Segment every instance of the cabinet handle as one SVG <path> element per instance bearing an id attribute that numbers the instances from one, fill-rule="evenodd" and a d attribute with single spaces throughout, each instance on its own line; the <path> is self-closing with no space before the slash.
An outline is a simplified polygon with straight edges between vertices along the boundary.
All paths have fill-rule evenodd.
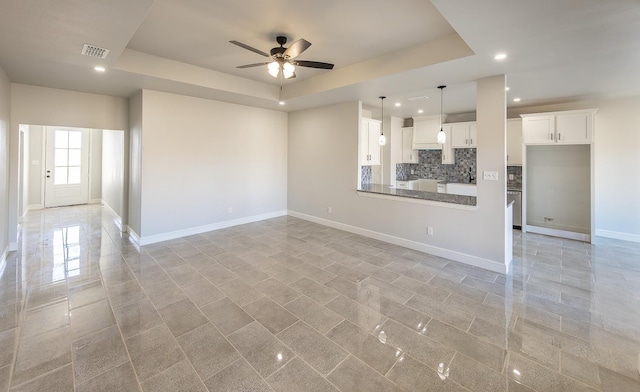
<path id="1" fill-rule="evenodd" d="M 550 133 L 550 139 L 553 140 L 554 140 L 554 136 L 553 133 Z"/>
<path id="2" fill-rule="evenodd" d="M 465 139 L 465 144 L 468 145 L 469 144 L 468 139 Z"/>
<path id="3" fill-rule="evenodd" d="M 558 140 L 562 139 L 561 138 L 561 133 L 558 133 Z"/>
<path id="4" fill-rule="evenodd" d="M 473 143 L 473 139 L 470 139 L 470 145 L 474 144 Z"/>

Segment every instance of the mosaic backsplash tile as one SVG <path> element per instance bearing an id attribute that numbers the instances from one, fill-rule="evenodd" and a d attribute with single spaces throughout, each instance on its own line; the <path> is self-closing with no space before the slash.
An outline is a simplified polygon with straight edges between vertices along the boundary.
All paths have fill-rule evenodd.
<path id="1" fill-rule="evenodd" d="M 372 183 L 372 166 L 361 166 L 361 186 L 368 185 Z"/>
<path id="2" fill-rule="evenodd" d="M 439 150 L 419 150 L 419 164 L 396 164 L 396 180 L 407 180 L 423 178 L 428 179 L 434 179 L 453 182 L 466 183 L 476 183 L 476 148 L 470 148 L 466 149 L 455 149 L 455 164 L 442 164 L 442 152 Z M 413 174 L 410 173 L 413 169 Z"/>
<path id="3" fill-rule="evenodd" d="M 522 166 L 507 166 L 507 189 L 522 189 Z M 509 179 L 509 175 L 513 175 L 515 179 L 511 180 Z"/>

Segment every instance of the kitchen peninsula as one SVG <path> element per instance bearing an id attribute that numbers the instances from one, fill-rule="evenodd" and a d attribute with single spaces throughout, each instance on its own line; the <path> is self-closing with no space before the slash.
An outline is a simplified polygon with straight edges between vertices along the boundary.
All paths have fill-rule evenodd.
<path id="1" fill-rule="evenodd" d="M 423 200 L 441 202 L 469 206 L 476 206 L 476 196 L 470 196 L 446 193 L 442 193 L 427 191 L 397 188 L 393 186 L 380 184 L 362 184 L 359 192 L 384 195 Z"/>

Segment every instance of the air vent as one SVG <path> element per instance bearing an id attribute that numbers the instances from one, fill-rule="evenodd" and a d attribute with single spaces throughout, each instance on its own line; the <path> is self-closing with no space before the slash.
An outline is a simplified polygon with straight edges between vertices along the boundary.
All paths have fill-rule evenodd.
<path id="1" fill-rule="evenodd" d="M 415 96 L 417 97 L 413 97 L 407 98 L 407 100 L 412 101 L 428 99 L 430 97 L 426 96 Z"/>
<path id="2" fill-rule="evenodd" d="M 98 47 L 93 45 L 85 44 L 84 45 L 81 54 L 92 57 L 103 59 L 105 59 L 109 53 L 109 49 Z"/>

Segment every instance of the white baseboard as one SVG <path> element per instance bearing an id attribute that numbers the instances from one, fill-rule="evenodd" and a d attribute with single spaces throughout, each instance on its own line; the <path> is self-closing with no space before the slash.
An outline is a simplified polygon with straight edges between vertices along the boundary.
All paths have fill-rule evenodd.
<path id="1" fill-rule="evenodd" d="M 133 230 L 129 227 L 127 229 L 127 233 L 129 234 L 129 238 L 132 243 L 138 248 L 140 247 L 140 244 L 141 240 L 139 235 Z"/>
<path id="2" fill-rule="evenodd" d="M 640 242 L 640 235 L 628 233 L 620 232 L 613 231 L 600 229 L 596 229 L 596 236 L 598 236 L 615 239 L 634 242 Z"/>
<path id="3" fill-rule="evenodd" d="M 16 242 L 10 242 L 8 245 L 8 252 L 15 251 L 19 250 L 18 249 L 18 243 Z"/>
<path id="4" fill-rule="evenodd" d="M 505 264 L 495 261 L 483 258 L 448 249 L 438 247 L 394 236 L 337 222 L 289 210 L 288 215 L 337 229 L 364 236 L 433 255 L 445 258 L 488 270 L 504 274 L 508 273 L 509 268 L 509 264 Z"/>
<path id="5" fill-rule="evenodd" d="M 90 199 L 88 203 L 89 204 L 100 204 L 102 203 L 102 199 Z"/>
<path id="6" fill-rule="evenodd" d="M 28 205 L 26 209 L 25 213 L 29 211 L 36 210 L 40 210 L 45 208 L 46 207 L 42 204 L 34 204 L 32 205 Z"/>
<path id="7" fill-rule="evenodd" d="M 591 242 L 591 236 L 588 234 L 574 232 L 562 230 L 546 228 L 532 225 L 526 225 L 527 232 L 540 234 L 569 239 L 581 241 L 586 242 Z"/>
<path id="8" fill-rule="evenodd" d="M 126 232 L 127 230 L 123 228 L 122 223 L 122 219 L 113 209 L 110 205 L 102 200 L 101 202 L 104 208 L 114 216 L 114 222 L 121 232 Z"/>
<path id="9" fill-rule="evenodd" d="M 138 236 L 137 234 L 130 230 L 130 234 L 135 236 L 138 240 L 135 239 L 139 246 L 142 246 L 188 236 L 221 229 L 264 220 L 288 215 L 286 211 L 277 211 L 268 213 L 241 218 L 227 221 L 220 222 L 176 231 L 149 236 L 143 237 Z"/>

